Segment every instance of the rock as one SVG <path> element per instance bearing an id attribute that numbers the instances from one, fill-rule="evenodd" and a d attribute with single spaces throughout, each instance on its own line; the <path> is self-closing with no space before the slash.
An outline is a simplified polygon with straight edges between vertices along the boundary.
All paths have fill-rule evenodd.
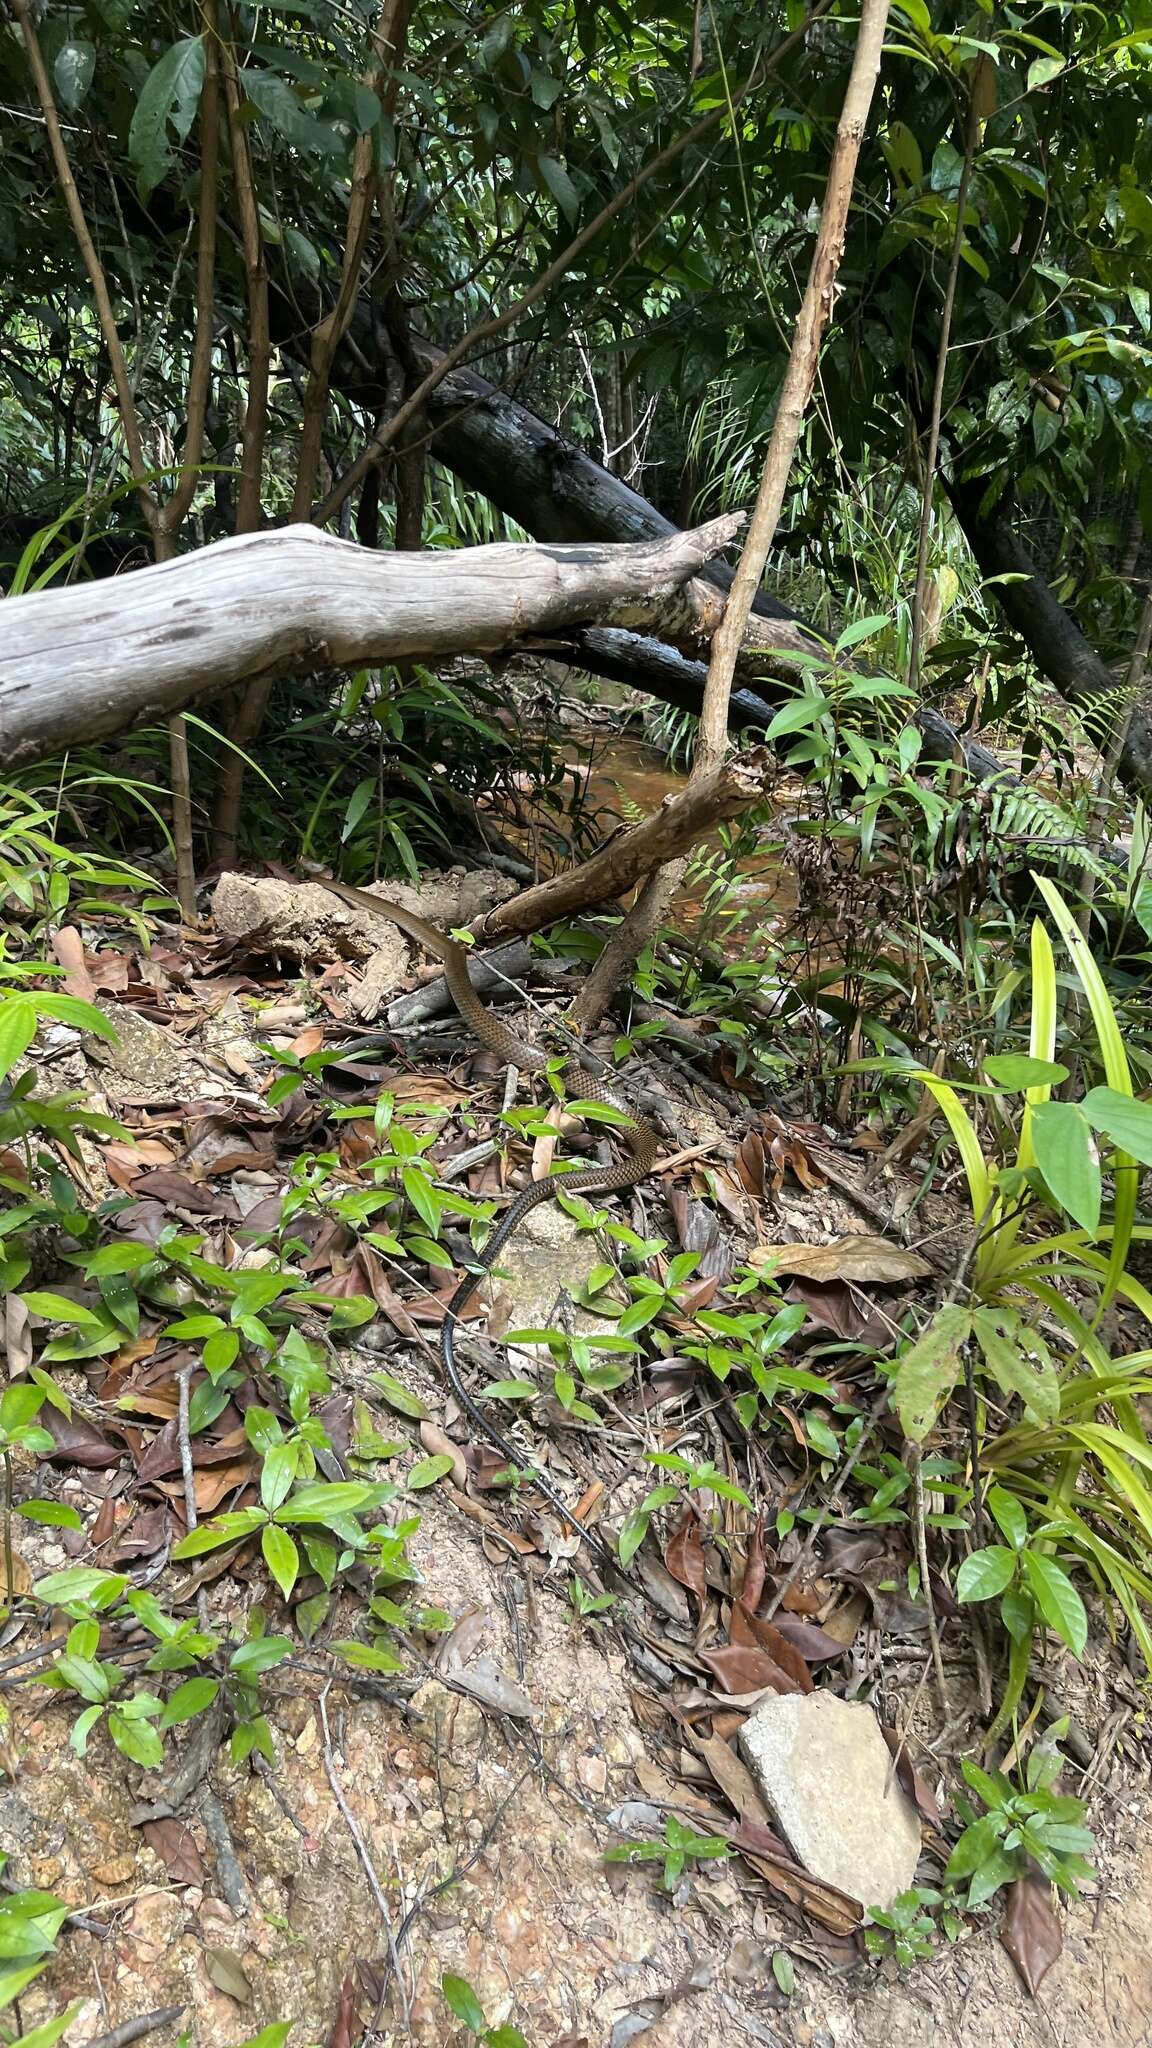
<path id="1" fill-rule="evenodd" d="M 188 1064 L 187 1049 L 181 1039 L 132 1010 L 130 1006 L 101 999 L 95 1005 L 117 1033 L 116 1043 L 111 1043 L 93 1035 L 85 1035 L 83 1042 L 87 1058 L 141 1089 L 151 1089 L 161 1096 L 178 1082 L 181 1072 Z"/>
<path id="2" fill-rule="evenodd" d="M 840 1889 L 865 1907 L 886 1907 L 913 1882 L 920 1851 L 920 1822 L 892 1773 L 891 1758 L 874 1714 L 866 1705 L 846 1702 L 826 1690 L 807 1695 L 789 1694 L 768 1699 L 745 1724 L 740 1735 L 740 1749 L 795 1856 L 812 1875 Z"/>

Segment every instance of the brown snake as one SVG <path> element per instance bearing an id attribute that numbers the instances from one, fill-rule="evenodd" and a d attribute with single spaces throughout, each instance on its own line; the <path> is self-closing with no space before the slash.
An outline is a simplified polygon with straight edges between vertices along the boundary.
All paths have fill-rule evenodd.
<path id="1" fill-rule="evenodd" d="M 356 907 L 377 913 L 394 924 L 444 964 L 446 984 L 459 1013 L 485 1047 L 512 1066 L 527 1071 L 542 1071 L 549 1062 L 546 1054 L 511 1031 L 484 1003 L 470 981 L 466 948 L 416 914 L 387 899 L 336 880 L 314 876 L 323 888 Z M 597 1101 L 616 1111 L 625 1120 L 618 1126 L 629 1156 L 610 1167 L 596 1166 L 530 1183 L 513 1201 L 476 1256 L 485 1275 L 490 1272 L 498 1254 L 532 1208 L 560 1192 L 608 1192 L 628 1188 L 649 1175 L 657 1154 L 657 1137 L 650 1124 L 632 1116 L 598 1076 L 586 1073 L 577 1061 L 570 1063 L 579 1076 L 578 1099 Z M 446 1308 L 440 1334 L 440 1357 L 448 1383 L 460 1406 L 511 1467 L 519 1469 L 519 1455 L 463 1385 L 454 1354 L 455 1329 L 461 1313 L 477 1283 L 475 1273 L 462 1279 Z M 554 1508 L 584 1541 L 590 1541 L 611 1566 L 620 1569 L 612 1549 L 599 1535 L 576 1520 L 567 1504 L 542 1473 L 533 1470 L 529 1475 Z"/>

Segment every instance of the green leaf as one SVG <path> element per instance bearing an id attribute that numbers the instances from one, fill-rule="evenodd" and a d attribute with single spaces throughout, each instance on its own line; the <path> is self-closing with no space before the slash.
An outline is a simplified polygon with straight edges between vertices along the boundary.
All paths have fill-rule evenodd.
<path id="1" fill-rule="evenodd" d="M 54 1323 L 70 1324 L 82 1329 L 103 1332 L 106 1327 L 105 1319 L 84 1306 L 51 1291 L 37 1290 L 24 1294 L 22 1299 L 26 1308 Z"/>
<path id="2" fill-rule="evenodd" d="M 467 1980 L 447 1972 L 441 1979 L 441 1992 L 453 2015 L 474 2033 L 480 2033 L 486 2024 L 483 2009 Z"/>
<path id="3" fill-rule="evenodd" d="M 66 1504 L 40 1499 L 20 1503 L 15 1511 L 21 1516 L 39 1525 L 65 1527 L 76 1530 L 83 1528 L 83 1522 L 77 1511 Z"/>
<path id="4" fill-rule="evenodd" d="M 290 1496 L 277 1512 L 277 1521 L 295 1524 L 329 1524 L 334 1518 L 357 1513 L 380 1504 L 390 1496 L 387 1488 L 365 1482 L 320 1482 L 303 1486 Z"/>
<path id="5" fill-rule="evenodd" d="M 165 1705 L 160 1723 L 162 1728 L 167 1728 L 187 1721 L 211 1706 L 220 1691 L 219 1680 L 206 1675 L 199 1675 L 189 1679 L 176 1688 Z"/>
<path id="6" fill-rule="evenodd" d="M 9 1385 L 0 1396 L 0 1430 L 10 1434 L 24 1427 L 34 1420 L 44 1402 L 44 1391 L 33 1383 L 25 1381 Z"/>
<path id="7" fill-rule="evenodd" d="M 443 1212 L 443 1199 L 421 1167 L 413 1165 L 402 1168 L 401 1179 L 405 1194 L 433 1236 L 438 1232 Z"/>
<path id="8" fill-rule="evenodd" d="M 842 631 L 835 643 L 834 652 L 840 654 L 845 652 L 889 627 L 892 621 L 885 615 L 873 615 L 857 620 Z"/>
<path id="9" fill-rule="evenodd" d="M 242 82 L 247 97 L 292 148 L 306 154 L 337 155 L 344 153 L 344 140 L 332 125 L 320 121 L 311 115 L 286 80 L 276 72 L 246 66 L 242 74 Z"/>
<path id="10" fill-rule="evenodd" d="M 1031 1123 L 1031 1135 L 1037 1164 L 1054 1201 L 1093 1237 L 1098 1233 L 1100 1220 L 1102 1187 L 1099 1157 L 1089 1121 L 1077 1103 L 1049 1101 L 1033 1105 Z"/>
<path id="11" fill-rule="evenodd" d="M 52 2048 L 65 2032 L 75 2021 L 83 2008 L 83 2002 L 77 2000 L 61 2013 L 20 2035 L 13 2044 L 13 2048 Z"/>
<path id="12" fill-rule="evenodd" d="M 1080 1595 L 1065 1571 L 1052 1559 L 1032 1550 L 1025 1550 L 1022 1560 L 1026 1577 L 1040 1614 L 1076 1657 L 1083 1656 L 1087 1635 L 1087 1618 Z"/>
<path id="13" fill-rule="evenodd" d="M 1016 1497 L 1002 1488 L 994 1485 L 989 1490 L 986 1504 L 1002 1533 L 1015 1550 L 1020 1551 L 1026 1543 L 1028 1526 L 1025 1511 Z"/>
<path id="14" fill-rule="evenodd" d="M 37 1013 L 33 1001 L 27 996 L 0 997 L 0 1077 L 7 1076 L 14 1064 L 23 1054 L 34 1038 L 37 1027 Z"/>
<path id="15" fill-rule="evenodd" d="M 93 1601 L 101 1608 L 109 1606 L 122 1592 L 128 1583 L 126 1575 L 113 1574 L 95 1568 L 75 1566 L 48 1575 L 36 1583 L 34 1590 L 39 1600 L 53 1604 L 63 1604 Z"/>
<path id="16" fill-rule="evenodd" d="M 1065 59 L 1059 55 L 1054 54 L 1039 57 L 1033 60 L 1029 67 L 1027 75 L 1027 90 L 1031 92 L 1048 84 L 1062 73 L 1066 67 Z"/>
<path id="17" fill-rule="evenodd" d="M 1098 1086 L 1088 1092 L 1081 1106 L 1089 1124 L 1143 1164 L 1152 1166 L 1152 1103 L 1128 1096 L 1110 1087 Z"/>
<path id="18" fill-rule="evenodd" d="M 537 160 L 542 179 L 563 213 L 570 222 L 574 222 L 579 215 L 581 202 L 568 170 L 558 159 L 543 153 Z"/>
<path id="19" fill-rule="evenodd" d="M 260 1497 L 262 1505 L 270 1513 L 274 1513 L 287 1498 L 299 1468 L 300 1449 L 296 1443 L 274 1443 L 264 1456 L 260 1477 Z"/>
<path id="20" fill-rule="evenodd" d="M 42 1961 L 22 1964 L 8 1968 L 0 1968 L 0 2011 L 20 1996 L 24 1989 L 42 1973 L 46 1963 Z"/>
<path id="21" fill-rule="evenodd" d="M 123 1712 L 113 1708 L 108 1714 L 108 1728 L 114 1742 L 125 1756 L 147 1769 L 155 1769 L 163 1763 L 164 1751 L 162 1739 L 155 1729 L 143 1720 L 128 1718 Z"/>
<path id="22" fill-rule="evenodd" d="M 1016 1557 L 1013 1551 L 1003 1546 L 995 1545 L 975 1552 L 963 1560 L 957 1575 L 956 1589 L 957 1599 L 962 1602 L 980 1601 L 990 1599 L 1003 1592 L 1016 1572 Z"/>
<path id="23" fill-rule="evenodd" d="M 299 1575 L 300 1559 L 296 1544 L 288 1533 L 270 1522 L 262 1531 L 261 1546 L 265 1562 L 284 1598 L 288 1599 Z"/>
<path id="24" fill-rule="evenodd" d="M 984 1063 L 984 1070 L 990 1079 L 999 1086 L 1014 1091 L 1022 1091 L 1036 1086 L 1057 1085 L 1068 1078 L 1068 1069 L 1060 1063 L 1019 1054 L 989 1056 Z"/>
<path id="25" fill-rule="evenodd" d="M 199 36 L 176 42 L 154 66 L 141 90 L 127 138 L 129 159 L 137 170 L 140 196 L 145 197 L 161 182 L 173 158 L 174 151 L 168 132 L 170 126 L 177 140 L 182 142 L 190 132 L 202 89 L 205 63 L 203 38 Z"/>
<path id="26" fill-rule="evenodd" d="M 179 1561 L 201 1555 L 226 1544 L 241 1540 L 263 1526 L 268 1517 L 262 1508 L 252 1506 L 219 1516 L 191 1531 L 173 1547 L 172 1557 Z"/>
<path id="27" fill-rule="evenodd" d="M 421 1490 L 431 1487 L 453 1470 L 454 1459 L 447 1452 L 426 1457 L 415 1464 L 407 1478 L 407 1486 L 412 1490 Z"/>
<path id="28" fill-rule="evenodd" d="M 332 1650 L 354 1666 L 386 1674 L 396 1673 L 404 1668 L 402 1659 L 390 1650 L 378 1644 L 368 1644 L 351 1638 L 331 1644 Z"/>
<path id="29" fill-rule="evenodd" d="M 61 47 L 56 57 L 53 69 L 59 100 L 69 110 L 80 107 L 91 83 L 95 67 L 95 48 L 89 41 L 69 38 Z"/>
<path id="30" fill-rule="evenodd" d="M 813 696 L 803 695 L 782 707 L 771 720 L 765 736 L 769 744 L 773 744 L 778 738 L 815 724 L 831 709 L 828 700 L 822 695 Z"/>
<path id="31" fill-rule="evenodd" d="M 152 1246 L 131 1242 L 108 1244 L 85 1256 L 81 1262 L 86 1278 L 92 1279 L 135 1272 L 155 1261 L 156 1253 Z"/>
<path id="32" fill-rule="evenodd" d="M 961 1352 L 972 1331 L 972 1314 L 957 1305 L 947 1305 L 936 1314 L 920 1338 L 896 1360 L 893 1399 L 905 1437 L 915 1443 L 924 1441 L 950 1396 L 961 1373 Z"/>
<path id="33" fill-rule="evenodd" d="M 987 1368 L 1005 1393 L 1017 1395 L 1023 1402 L 1028 1413 L 1040 1422 L 1053 1422 L 1059 1413 L 1060 1387 L 1058 1375 L 1044 1340 L 1010 1309 L 979 1308 L 971 1313 L 972 1331 L 981 1349 Z"/>
<path id="34" fill-rule="evenodd" d="M 282 1663 L 293 1652 L 293 1644 L 288 1638 L 281 1636 L 265 1636 L 240 1644 L 230 1659 L 230 1668 L 245 1680 L 249 1680 Z"/>

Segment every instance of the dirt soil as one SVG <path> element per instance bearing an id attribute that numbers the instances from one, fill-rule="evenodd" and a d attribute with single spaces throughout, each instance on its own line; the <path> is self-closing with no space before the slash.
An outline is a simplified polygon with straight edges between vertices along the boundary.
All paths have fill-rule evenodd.
<path id="1" fill-rule="evenodd" d="M 341 2001 L 375 2024 L 380 2043 L 456 2044 L 467 2039 L 438 1994 L 444 1971 L 469 1980 L 491 2026 L 514 2022 L 532 2047 L 707 2048 L 727 2039 L 814 2048 L 901 2048 L 931 2041 L 963 2048 L 1152 2043 L 1152 1810 L 1146 1765 L 1133 1769 L 1132 1715 L 1095 1788 L 1092 1815 L 1100 1846 L 1098 1890 L 1066 1913 L 1064 1950 L 1033 2001 L 989 1928 L 977 1930 L 902 1977 L 891 1964 L 846 1963 L 734 1861 L 703 1864 L 668 1898 L 652 1864 L 623 1869 L 602 1862 L 624 1805 L 641 1800 L 646 1742 L 635 1716 L 628 1663 L 607 1629 L 576 1622 L 566 1601 L 513 1563 L 493 1564 L 449 1500 L 430 1496 L 412 1549 L 429 1597 L 452 1613 L 466 1662 L 487 1655 L 502 1672 L 513 1714 L 495 1714 L 433 1675 L 407 1700 L 352 1699 L 301 1671 L 276 1688 L 276 1769 L 236 1769 L 222 1751 L 210 1765 L 214 1802 L 168 1823 L 133 1826 L 136 1803 L 163 1797 L 164 1785 L 127 1762 L 98 1731 L 83 1762 L 67 1746 L 72 1712 L 29 1687 L 16 1696 L 7 1744 L 8 1783 L 0 1793 L 0 1844 L 9 1854 L 8 1879 L 56 1891 L 86 1917 L 20 2004 L 24 2029 L 81 2000 L 65 2041 L 80 2044 L 157 2007 L 183 2006 L 183 2015 L 150 2037 L 165 2048 L 187 2030 L 203 2048 L 230 2048 L 273 2020 L 293 2020 L 292 2043 L 341 2041 Z M 798 1983 L 787 2001 L 777 1989 L 770 1960 L 780 1947 L 790 1950 Z"/>

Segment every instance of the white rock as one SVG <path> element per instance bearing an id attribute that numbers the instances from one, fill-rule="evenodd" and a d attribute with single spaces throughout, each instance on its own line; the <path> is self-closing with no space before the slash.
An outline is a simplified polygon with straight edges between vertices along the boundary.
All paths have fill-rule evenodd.
<path id="1" fill-rule="evenodd" d="M 744 1757 L 797 1860 L 814 1876 L 851 1896 L 865 1908 L 884 1907 L 913 1883 L 920 1850 L 920 1823 L 915 1810 L 894 1777 L 890 1754 L 872 1710 L 864 1704 L 846 1702 L 828 1691 L 779 1695 L 768 1700 L 745 1723 L 739 1738 Z"/>

